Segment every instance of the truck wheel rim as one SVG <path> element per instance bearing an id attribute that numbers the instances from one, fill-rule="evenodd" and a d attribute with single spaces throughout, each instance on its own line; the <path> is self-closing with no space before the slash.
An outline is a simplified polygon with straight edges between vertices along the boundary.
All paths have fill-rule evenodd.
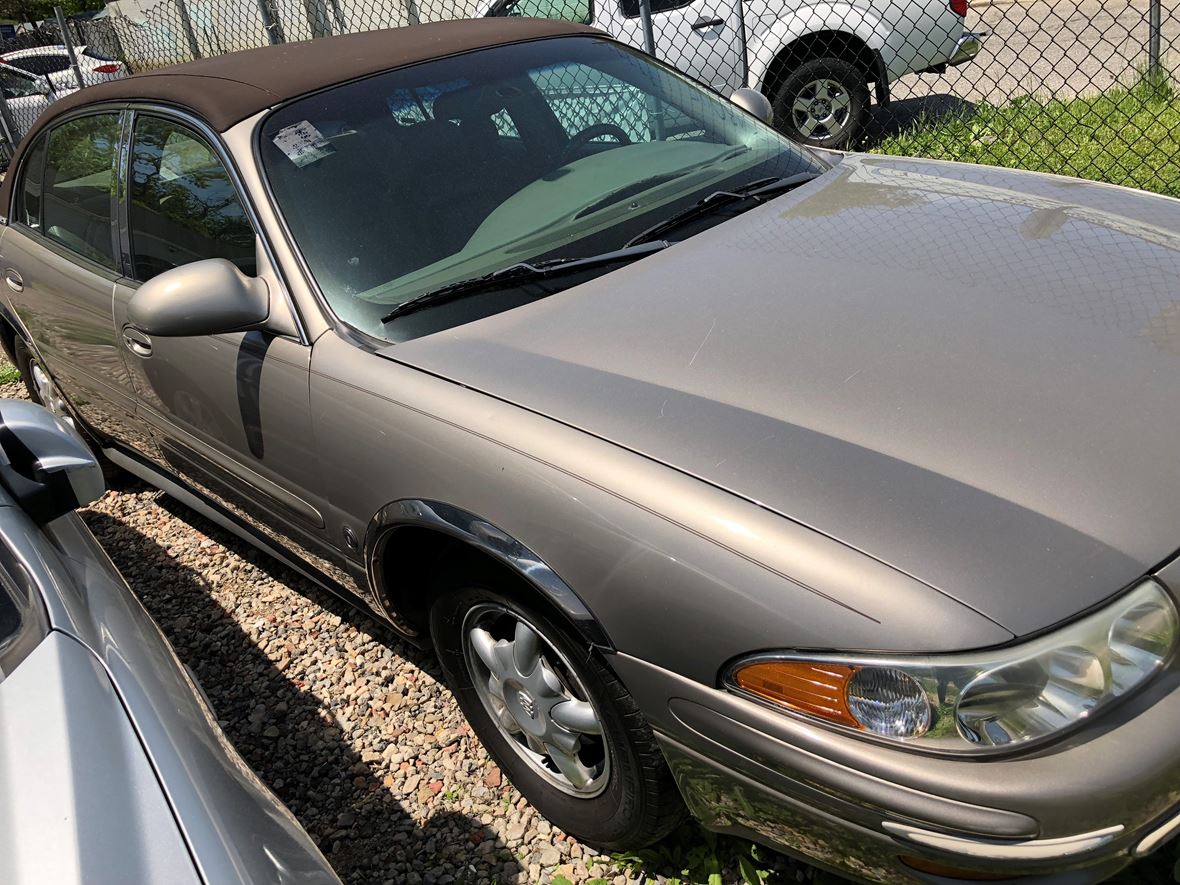
<path id="1" fill-rule="evenodd" d="M 820 78 L 806 84 L 797 92 L 792 105 L 792 118 L 796 129 L 803 137 L 816 140 L 831 140 L 843 133 L 847 127 L 851 118 L 852 98 L 848 90 L 838 81 L 828 78 Z"/>
<path id="2" fill-rule="evenodd" d="M 561 654 L 536 626 L 517 613 L 501 605 L 490 603 L 474 607 L 465 616 L 462 631 L 464 654 L 475 691 L 503 737 L 532 771 L 566 794 L 580 798 L 592 798 L 603 792 L 610 778 L 610 754 L 603 737 L 600 715 L 567 658 Z"/>

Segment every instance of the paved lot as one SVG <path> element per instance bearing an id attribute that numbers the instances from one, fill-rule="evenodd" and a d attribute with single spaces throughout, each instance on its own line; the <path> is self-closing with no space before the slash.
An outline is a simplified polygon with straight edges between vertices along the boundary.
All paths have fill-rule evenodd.
<path id="1" fill-rule="evenodd" d="M 893 107 L 876 113 L 877 124 L 891 131 L 921 115 L 939 115 L 983 101 L 1000 104 L 1028 95 L 1070 98 L 1132 82 L 1146 65 L 1150 0 L 999 0 L 971 3 L 966 29 L 989 32 L 980 55 L 971 62 L 941 74 L 906 75 L 892 86 Z M 1180 81 L 1180 0 L 1161 0 L 1162 66 Z"/>

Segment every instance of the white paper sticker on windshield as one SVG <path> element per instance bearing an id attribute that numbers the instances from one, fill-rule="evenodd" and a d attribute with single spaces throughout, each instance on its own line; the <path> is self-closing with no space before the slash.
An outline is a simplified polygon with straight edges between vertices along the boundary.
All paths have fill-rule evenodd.
<path id="1" fill-rule="evenodd" d="M 306 120 L 284 128 L 273 139 L 275 144 L 296 166 L 303 167 L 333 154 L 335 149 L 313 124 Z"/>

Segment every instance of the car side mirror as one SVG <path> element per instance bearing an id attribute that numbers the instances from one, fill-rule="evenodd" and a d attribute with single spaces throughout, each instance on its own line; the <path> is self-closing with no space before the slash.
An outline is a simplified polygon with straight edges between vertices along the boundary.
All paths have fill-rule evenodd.
<path id="1" fill-rule="evenodd" d="M 43 96 L 47 96 L 51 94 L 52 90 L 52 86 L 47 79 L 38 79 L 34 81 L 33 88 L 36 93 Z"/>
<path id="2" fill-rule="evenodd" d="M 38 524 L 45 524 L 101 497 L 105 490 L 102 470 L 91 450 L 77 435 L 46 409 L 33 403 L 16 400 L 0 400 L 0 483 L 18 505 Z"/>
<path id="3" fill-rule="evenodd" d="M 734 91 L 730 96 L 730 101 L 768 125 L 773 125 L 774 115 L 772 103 L 760 92 L 747 87 L 743 87 Z"/>
<path id="4" fill-rule="evenodd" d="M 144 333 L 163 337 L 203 336 L 256 329 L 264 326 L 270 314 L 270 290 L 263 279 L 246 276 L 229 260 L 218 258 L 199 261 L 169 270 L 142 284 L 128 303 L 129 324 Z"/>

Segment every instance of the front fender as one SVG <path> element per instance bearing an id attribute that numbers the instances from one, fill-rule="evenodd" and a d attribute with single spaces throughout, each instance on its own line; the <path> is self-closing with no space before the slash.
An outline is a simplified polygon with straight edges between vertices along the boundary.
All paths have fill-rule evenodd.
<path id="1" fill-rule="evenodd" d="M 890 32 L 889 26 L 874 12 L 846 3 L 821 3 L 789 11 L 772 21 L 769 27 L 755 27 L 748 36 L 749 80 L 750 86 L 763 92 L 768 71 L 774 59 L 784 48 L 807 34 L 829 31 L 854 35 L 879 54 L 885 46 Z"/>
<path id="2" fill-rule="evenodd" d="M 488 521 L 461 508 L 437 501 L 413 499 L 390 502 L 374 515 L 366 532 L 364 550 L 370 585 L 378 602 L 393 621 L 398 615 L 386 601 L 382 589 L 392 577 L 383 573 L 383 555 L 385 544 L 397 529 L 408 527 L 424 528 L 455 538 L 504 566 L 524 580 L 565 615 L 586 639 L 596 646 L 611 649 L 609 639 L 585 603 L 541 557 L 507 532 Z"/>
<path id="3" fill-rule="evenodd" d="M 947 596 L 835 540 L 738 497 L 582 431 L 399 363 L 395 346 L 382 355 L 364 351 L 330 333 L 316 341 L 312 358 L 311 399 L 324 483 L 333 491 L 328 533 L 339 537 L 346 528 L 362 539 L 378 511 L 392 524 L 407 515 L 453 533 L 463 530 L 493 556 L 516 555 L 525 571 L 542 566 L 580 598 L 619 652 L 631 654 L 705 684 L 714 684 L 721 667 L 736 656 L 765 648 L 825 648 L 935 652 L 985 646 L 1010 640 L 1011 634 Z M 428 502 L 448 502 L 448 518 Z M 393 505 L 410 499 L 425 505 Z"/>

